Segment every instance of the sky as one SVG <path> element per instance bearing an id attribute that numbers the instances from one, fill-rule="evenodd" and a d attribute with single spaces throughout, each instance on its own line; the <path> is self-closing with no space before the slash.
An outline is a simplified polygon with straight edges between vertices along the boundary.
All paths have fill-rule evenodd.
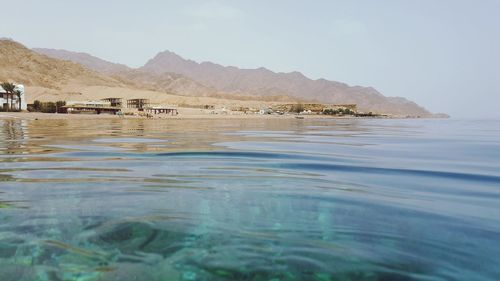
<path id="1" fill-rule="evenodd" d="M 433 112 L 443 112 L 455 117 L 500 117 L 500 0 L 319 0 L 315 1 L 255 0 L 250 1 L 232 0 L 179 1 L 163 0 L 140 1 L 118 0 L 43 0 L 0 0 L 3 15 L 0 24 L 0 37 L 11 38 L 31 48 L 37 47 L 63 49 L 88 53 L 101 58 L 135 67 L 141 66 L 161 51 L 170 50 L 186 58 L 200 62 L 207 61 L 244 68 L 265 67 L 277 72 L 299 71 L 313 79 L 323 78 L 347 83 L 351 85 L 372 86 L 386 96 L 402 96 L 418 103 Z M 12 17 L 5 12 L 12 11 Z"/>

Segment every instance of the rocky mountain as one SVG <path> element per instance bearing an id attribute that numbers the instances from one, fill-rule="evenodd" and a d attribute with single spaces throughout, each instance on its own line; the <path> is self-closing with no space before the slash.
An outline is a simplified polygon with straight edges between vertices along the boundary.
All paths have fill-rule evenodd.
<path id="1" fill-rule="evenodd" d="M 80 64 L 71 61 L 59 59 L 37 53 L 12 40 L 0 40 L 0 82 L 5 81 L 24 84 L 26 89 L 28 104 L 36 100 L 45 101 L 74 101 L 97 100 L 112 97 L 125 99 L 140 98 L 149 99 L 153 104 L 176 105 L 183 107 L 183 111 L 192 114 L 198 114 L 201 106 L 210 105 L 215 105 L 228 108 L 245 106 L 255 108 L 262 108 L 268 103 L 258 100 L 245 100 L 227 99 L 213 89 L 200 84 L 184 76 L 177 74 L 167 74 L 155 75 L 132 69 L 113 74 L 106 74 L 91 70 Z M 212 93 L 214 97 L 204 96 Z"/>
<path id="2" fill-rule="evenodd" d="M 35 48 L 31 50 L 36 52 L 56 59 L 72 61 L 76 63 L 80 64 L 87 68 L 101 73 L 111 74 L 128 71 L 132 69 L 126 66 L 126 65 L 109 62 L 98 58 L 86 53 L 78 52 L 74 52 L 58 49 Z"/>
<path id="3" fill-rule="evenodd" d="M 33 51 L 53 58 L 75 62 L 95 71 L 107 75 L 124 82 L 133 84 L 138 88 L 162 92 L 175 95 L 201 97 L 212 97 L 228 99 L 248 100 L 255 99 L 266 101 L 278 101 L 289 102 L 298 100 L 282 95 L 262 96 L 250 95 L 244 92 L 238 93 L 226 93 L 200 83 L 180 74 L 168 72 L 155 73 L 131 68 L 127 66 L 110 62 L 93 56 L 89 54 L 56 49 L 33 48 Z"/>
<path id="4" fill-rule="evenodd" d="M 112 63 L 84 53 L 79 53 L 61 50 L 45 49 L 33 49 L 38 52 L 54 58 L 69 60 L 79 64 L 124 83 L 131 83 L 140 88 L 177 95 L 189 96 L 230 98 L 242 100 L 252 99 L 266 101 L 274 100 L 279 101 L 292 101 L 334 103 L 339 104 L 357 104 L 361 111 L 426 117 L 433 115 L 422 107 L 404 98 L 398 97 L 385 97 L 375 89 L 371 87 L 351 86 L 344 83 L 323 79 L 313 80 L 308 78 L 299 72 L 283 73 L 277 73 L 264 68 L 252 69 L 242 69 L 231 66 L 224 66 L 209 62 L 200 63 L 185 59 L 175 53 L 168 51 L 159 53 L 142 67 L 135 69 L 120 64 Z"/>
<path id="5" fill-rule="evenodd" d="M 299 72 L 283 73 L 276 73 L 264 68 L 252 69 L 241 69 L 231 66 L 223 66 L 209 62 L 198 63 L 191 60 L 187 60 L 172 52 L 167 51 L 159 53 L 139 70 L 157 75 L 162 73 L 169 72 L 181 74 L 203 84 L 214 88 L 222 92 L 233 94 L 248 94 L 258 96 L 286 96 L 311 101 L 341 104 L 355 103 L 361 111 L 369 111 L 399 115 L 428 116 L 432 113 L 414 103 L 403 98 L 387 98 L 371 87 L 349 86 L 347 84 L 323 79 L 313 80 L 306 77 Z"/>
<path id="6" fill-rule="evenodd" d="M 216 96 L 217 92 L 215 89 L 205 86 L 179 74 L 171 73 L 154 74 L 136 70 L 129 70 L 116 73 L 112 75 L 119 79 L 132 82 L 141 87 L 150 90 L 164 92 L 177 95 L 188 96 Z"/>
<path id="7" fill-rule="evenodd" d="M 73 62 L 60 60 L 36 53 L 27 48 L 21 44 L 11 40 L 0 40 L 0 81 L 11 81 L 17 83 L 21 83 L 27 86 L 34 86 L 52 89 L 59 90 L 69 85 L 100 85 L 115 86 L 124 85 L 121 81 L 98 73 L 87 69 L 81 65 Z"/>
<path id="8" fill-rule="evenodd" d="M 218 95 L 217 90 L 203 85 L 192 80 L 180 74 L 164 72 L 156 74 L 134 69 L 122 64 L 113 63 L 99 58 L 86 53 L 68 51 L 57 49 L 35 48 L 32 51 L 57 59 L 69 61 L 80 64 L 87 68 L 112 77 L 123 82 L 133 83 L 136 87 L 144 89 L 163 92 L 177 95 L 194 96 L 214 96 Z"/>

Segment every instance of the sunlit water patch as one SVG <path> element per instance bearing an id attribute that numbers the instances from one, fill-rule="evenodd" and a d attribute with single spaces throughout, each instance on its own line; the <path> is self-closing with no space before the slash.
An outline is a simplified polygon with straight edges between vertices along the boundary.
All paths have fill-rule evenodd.
<path id="1" fill-rule="evenodd" d="M 500 275 L 500 132 L 496 121 L 481 122 L 445 120 L 307 120 L 108 120 L 95 124 L 91 121 L 58 121 L 57 126 L 48 121 L 0 120 L 0 280 L 328 280 L 498 280 Z"/>

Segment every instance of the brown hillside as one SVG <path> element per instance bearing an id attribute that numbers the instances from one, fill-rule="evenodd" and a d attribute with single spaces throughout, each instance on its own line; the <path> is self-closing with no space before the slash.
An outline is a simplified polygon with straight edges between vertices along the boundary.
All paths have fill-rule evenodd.
<path id="1" fill-rule="evenodd" d="M 33 53 L 17 43 L 4 41 L 2 47 L 2 56 L 11 60 L 0 73 L 0 79 L 8 79 L 27 84 L 54 89 L 64 88 L 66 92 L 85 93 L 78 85 L 110 87 L 152 91 L 170 95 L 198 97 L 212 97 L 237 100 L 318 102 L 344 104 L 357 104 L 360 111 L 407 116 L 405 115 L 428 117 L 433 115 L 424 108 L 404 98 L 384 96 L 372 87 L 350 86 L 344 83 L 324 79 L 312 80 L 298 72 L 286 73 L 276 73 L 264 68 L 252 69 L 242 69 L 230 66 L 223 66 L 209 62 L 198 63 L 181 57 L 169 51 L 160 53 L 139 69 L 133 69 L 124 65 L 113 63 L 86 54 L 60 50 L 34 49 L 51 57 L 70 60 L 83 65 L 98 72 L 93 72 L 71 62 L 51 59 L 43 55 Z M 72 98 L 84 98 L 73 94 Z M 158 100 L 161 96 L 155 95 Z M 38 91 L 44 94 L 48 92 Z"/>
<path id="2" fill-rule="evenodd" d="M 399 115 L 428 116 L 433 114 L 416 104 L 403 98 L 389 98 L 384 96 L 372 87 L 350 86 L 344 83 L 324 79 L 314 80 L 310 79 L 299 72 L 283 73 L 276 73 L 264 68 L 252 69 L 242 69 L 231 66 L 224 66 L 208 62 L 199 63 L 185 59 L 172 52 L 166 51 L 160 53 L 144 65 L 140 70 L 155 74 L 159 74 L 167 72 L 181 74 L 207 86 L 212 87 L 224 93 L 239 95 L 270 96 L 288 96 L 298 99 L 331 103 L 350 104 L 355 103 L 362 111 L 394 114 Z"/>
<path id="3" fill-rule="evenodd" d="M 0 40 L 0 81 L 10 81 L 23 84 L 27 86 L 36 86 L 51 89 L 60 90 L 71 85 L 96 85 L 119 86 L 124 84 L 117 80 L 89 70 L 73 62 L 54 59 L 34 52 L 19 43 L 9 40 Z"/>

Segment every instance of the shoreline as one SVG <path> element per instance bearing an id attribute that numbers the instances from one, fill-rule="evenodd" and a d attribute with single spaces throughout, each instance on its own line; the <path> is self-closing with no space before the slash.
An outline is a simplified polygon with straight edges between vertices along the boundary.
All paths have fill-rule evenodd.
<path id="1" fill-rule="evenodd" d="M 394 116 L 361 117 L 349 116 L 310 115 L 276 115 L 244 114 L 180 114 L 175 116 L 167 115 L 156 115 L 152 118 L 148 118 L 144 116 L 134 116 L 128 115 L 122 116 L 107 114 L 76 114 L 29 112 L 0 112 L 0 120 L 14 119 L 29 120 L 95 120 L 118 119 L 145 119 L 168 120 L 201 119 L 275 119 L 295 119 L 299 120 L 310 119 L 428 119 L 426 118 L 398 117 Z"/>

